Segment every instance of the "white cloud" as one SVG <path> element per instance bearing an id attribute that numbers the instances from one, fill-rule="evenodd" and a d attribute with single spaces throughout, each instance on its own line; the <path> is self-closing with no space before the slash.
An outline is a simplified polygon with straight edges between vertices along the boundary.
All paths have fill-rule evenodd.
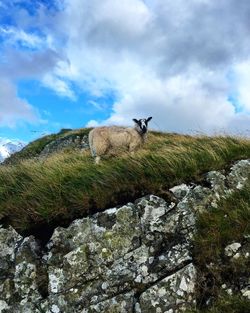
<path id="1" fill-rule="evenodd" d="M 86 127 L 95 127 L 100 126 L 100 123 L 98 121 L 94 120 L 90 120 L 86 125 Z"/>
<path id="2" fill-rule="evenodd" d="M 136 88 L 131 88 L 130 94 L 125 97 L 114 105 L 113 109 L 114 113 L 106 122 L 109 124 L 119 123 L 120 124 L 132 124 L 132 117 L 144 117 L 153 116 L 151 127 L 160 130 L 187 132 L 212 132 L 218 129 L 226 129 L 230 120 L 234 114 L 234 108 L 221 94 L 217 94 L 211 97 L 206 89 L 202 85 L 203 81 L 201 80 L 199 75 L 193 76 L 187 76 L 179 75 L 163 81 L 156 78 L 148 77 L 144 77 L 144 81 L 136 85 Z"/>
<path id="3" fill-rule="evenodd" d="M 228 101 L 232 86 L 228 80 L 228 72 L 233 64 L 240 64 L 246 57 L 246 52 L 249 45 L 248 34 L 248 21 L 246 13 L 250 11 L 250 4 L 245 1 L 239 8 L 234 0 L 220 2 L 199 0 L 185 1 L 158 0 L 154 1 L 130 0 L 122 2 L 117 0 L 94 1 L 76 0 L 65 2 L 65 10 L 60 13 L 60 21 L 61 31 L 68 35 L 64 51 L 67 62 L 53 73 L 62 79 L 66 78 L 65 82 L 72 81 L 80 87 L 99 97 L 109 90 L 114 89 L 119 99 L 114 105 L 110 118 L 100 123 L 115 124 L 130 124 L 133 117 L 153 115 L 153 120 L 162 130 L 210 132 L 233 129 L 230 125 L 237 124 L 241 120 L 235 112 L 233 104 Z M 245 103 L 249 96 L 247 88 L 248 76 L 238 67 L 237 72 L 242 82 L 237 86 L 241 101 Z M 99 122 L 91 121 L 87 125 L 97 126 Z M 220 18 L 223 10 L 223 19 Z"/>
<path id="4" fill-rule="evenodd" d="M 70 87 L 68 83 L 62 79 L 61 79 L 55 75 L 48 74 L 44 76 L 42 81 L 44 85 L 56 91 L 56 92 L 59 96 L 63 96 L 73 99 L 71 100 L 75 100 L 75 96 L 74 92 L 70 89 Z"/>
<path id="5" fill-rule="evenodd" d="M 8 66 L 4 71 L 14 72 L 16 76 L 35 76 L 60 95 L 76 100 L 78 90 L 86 91 L 97 97 L 101 97 L 111 90 L 118 96 L 113 106 L 111 115 L 107 120 L 100 122 L 92 120 L 87 124 L 94 126 L 104 123 L 130 124 L 133 117 L 153 116 L 152 126 L 156 123 L 162 130 L 188 132 L 193 131 L 207 132 L 226 131 L 246 131 L 250 110 L 250 95 L 249 91 L 250 75 L 249 49 L 250 45 L 249 29 L 250 1 L 224 0 L 219 1 L 211 0 L 153 0 L 129 0 L 125 1 L 115 0 L 65 0 L 57 13 L 52 16 L 46 16 L 45 10 L 40 9 L 37 20 L 30 17 L 30 21 L 43 28 L 45 41 L 42 49 L 39 38 L 21 30 L 12 35 L 13 40 L 20 40 L 31 47 L 40 45 L 40 55 L 36 54 L 31 62 L 20 56 L 17 63 L 14 56 L 9 58 L 15 66 L 13 71 Z M 238 112 L 228 99 L 232 93 L 236 94 L 244 111 Z M 228 73 L 234 72 L 235 82 L 230 81 Z M 19 21 L 24 21 L 19 14 Z"/>
<path id="6" fill-rule="evenodd" d="M 16 45 L 14 44 L 19 43 L 26 47 L 39 49 L 40 48 L 45 45 L 46 40 L 34 34 L 32 34 L 28 33 L 21 29 L 18 29 L 14 27 L 1 27 L 0 29 L 0 33 L 4 38 L 5 36 L 6 43 Z"/>
<path id="7" fill-rule="evenodd" d="M 38 122 L 39 118 L 35 110 L 29 103 L 24 100 L 20 99 L 16 94 L 14 85 L 10 82 L 1 78 L 0 81 L 0 126 L 5 126 L 14 127 L 18 121 L 26 121 L 32 123 Z"/>

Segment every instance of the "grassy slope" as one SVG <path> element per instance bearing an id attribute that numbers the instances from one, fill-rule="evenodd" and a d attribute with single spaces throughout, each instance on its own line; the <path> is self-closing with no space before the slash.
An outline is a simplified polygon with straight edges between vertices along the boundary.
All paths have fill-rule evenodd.
<path id="1" fill-rule="evenodd" d="M 46 145 L 55 140 L 63 138 L 79 136 L 81 137 L 89 133 L 90 128 L 83 128 L 85 129 L 73 130 L 63 129 L 57 134 L 55 134 L 47 135 L 34 141 L 30 143 L 26 146 L 20 151 L 11 155 L 11 156 L 4 161 L 4 165 L 9 165 L 18 163 L 22 160 L 28 159 L 30 158 L 39 156 L 39 155 L 45 147 Z"/>
<path id="2" fill-rule="evenodd" d="M 106 158 L 99 166 L 95 165 L 88 151 L 81 153 L 74 151 L 60 152 L 43 161 L 33 160 L 28 160 L 20 162 L 12 166 L 0 166 L 0 217 L 4 217 L 11 224 L 20 231 L 26 230 L 35 225 L 43 223 L 60 224 L 96 211 L 132 200 L 144 194 L 152 193 L 167 197 L 166 191 L 169 187 L 184 181 L 196 180 L 201 174 L 213 169 L 223 168 L 235 159 L 250 158 L 250 141 L 245 139 L 239 139 L 227 137 L 197 137 L 151 132 L 147 144 L 133 156 L 124 153 L 117 157 L 111 156 Z M 86 133 L 86 130 L 80 130 L 73 133 Z"/>
<path id="3" fill-rule="evenodd" d="M 250 270 L 250 257 L 246 258 L 243 252 L 239 258 L 234 258 L 226 257 L 224 251 L 225 247 L 233 242 L 238 242 L 246 244 L 250 244 L 249 240 L 250 236 L 250 182 L 242 191 L 237 191 L 228 198 L 223 200 L 219 203 L 218 208 L 213 208 L 201 214 L 198 221 L 197 226 L 198 231 L 194 241 L 194 251 L 193 255 L 199 275 L 198 296 L 197 304 L 200 310 L 188 311 L 194 313 L 248 313 L 250 306 L 250 300 L 242 296 L 240 292 L 242 281 L 246 284 L 249 278 Z M 234 295 L 229 295 L 222 287 L 225 283 L 229 289 L 229 286 L 234 286 Z M 208 309 L 202 308 L 208 298 L 213 301 Z"/>

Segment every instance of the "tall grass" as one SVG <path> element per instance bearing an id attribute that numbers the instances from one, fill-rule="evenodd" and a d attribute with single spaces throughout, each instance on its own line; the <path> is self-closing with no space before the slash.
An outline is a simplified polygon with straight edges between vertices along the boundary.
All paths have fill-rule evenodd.
<path id="1" fill-rule="evenodd" d="M 186 313 L 199 313 L 203 312 L 212 313 L 219 313 L 223 312 L 230 313 L 248 313 L 250 306 L 250 299 L 242 296 L 240 290 L 248 284 L 250 263 L 250 258 L 245 256 L 246 250 L 237 258 L 230 258 L 225 255 L 225 247 L 234 242 L 239 242 L 249 248 L 250 224 L 250 179 L 247 184 L 242 190 L 234 192 L 229 198 L 220 201 L 217 208 L 211 208 L 207 211 L 200 214 L 197 224 L 197 233 L 194 240 L 194 250 L 193 255 L 194 261 L 198 270 L 197 301 L 198 309 Z M 227 293 L 221 286 L 227 285 L 226 289 L 232 288 L 233 295 Z"/>
<path id="2" fill-rule="evenodd" d="M 0 166 L 0 217 L 4 218 L 21 232 L 39 223 L 58 224 L 113 206 L 130 201 L 140 196 L 150 193 L 164 195 L 166 190 L 173 185 L 186 181 L 195 180 L 199 178 L 201 174 L 213 169 L 223 168 L 235 159 L 250 158 L 250 141 L 246 139 L 223 137 L 198 137 L 150 132 L 147 144 L 133 156 L 124 152 L 116 156 L 108 156 L 104 158 L 99 166 L 95 165 L 88 151 L 83 152 L 69 151 L 55 154 L 44 160 L 25 160 L 12 165 Z"/>

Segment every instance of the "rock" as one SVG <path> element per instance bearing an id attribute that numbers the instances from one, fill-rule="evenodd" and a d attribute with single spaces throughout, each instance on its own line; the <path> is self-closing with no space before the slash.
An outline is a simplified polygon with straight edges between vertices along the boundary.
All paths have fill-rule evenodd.
<path id="1" fill-rule="evenodd" d="M 211 171 L 206 175 L 206 179 L 211 185 L 211 187 L 217 199 L 219 200 L 220 196 L 225 194 L 227 192 L 226 181 L 226 176 L 220 172 L 218 171 Z"/>
<path id="2" fill-rule="evenodd" d="M 40 282 L 42 273 L 44 274 L 43 266 L 39 255 L 40 251 L 40 248 L 32 235 L 26 238 L 21 237 L 11 226 L 7 229 L 0 228 L 0 263 L 1 268 L 0 283 L 0 299 L 2 306 L 9 306 L 11 311 L 22 312 L 36 312 L 34 303 L 39 303 L 42 299 Z M 30 311 L 29 311 L 28 307 L 30 307 Z"/>
<path id="3" fill-rule="evenodd" d="M 48 252 L 45 258 L 47 260 L 49 277 L 49 293 L 55 295 L 60 293 L 65 303 L 73 305 L 78 298 L 78 309 L 98 310 L 98 303 L 103 303 L 109 299 L 114 298 L 116 294 L 131 292 L 138 289 L 145 289 L 160 278 L 186 265 L 192 259 L 189 251 L 191 244 L 190 237 L 186 236 L 190 231 L 190 227 L 194 225 L 195 219 L 183 211 L 187 208 L 182 206 L 172 213 L 173 205 L 167 203 L 162 199 L 152 195 L 138 200 L 135 204 L 131 204 L 115 209 L 111 209 L 88 218 L 76 221 L 67 229 L 57 228 L 48 244 Z M 66 310 L 60 303 L 56 303 L 60 310 Z"/>
<path id="4" fill-rule="evenodd" d="M 176 186 L 170 189 L 170 190 L 178 200 L 182 200 L 189 192 L 190 191 L 190 187 L 185 184 L 181 184 L 181 185 Z"/>
<path id="5" fill-rule="evenodd" d="M 127 293 L 119 295 L 115 297 L 99 303 L 95 305 L 91 305 L 89 308 L 83 309 L 82 313 L 133 313 L 134 301 L 134 292 L 129 292 L 131 293 Z"/>
<path id="6" fill-rule="evenodd" d="M 250 285 L 249 287 L 241 290 L 241 292 L 243 296 L 244 297 L 248 298 L 250 301 Z"/>
<path id="7" fill-rule="evenodd" d="M 68 135 L 54 140 L 45 146 L 43 150 L 41 152 L 38 158 L 42 158 L 46 157 L 51 154 L 65 149 L 75 149 L 82 150 L 87 149 L 89 148 L 88 139 L 88 135 L 80 136 L 74 134 L 70 134 Z"/>
<path id="8" fill-rule="evenodd" d="M 12 273 L 9 269 L 13 266 L 15 260 L 16 254 L 16 250 L 23 239 L 12 227 L 5 229 L 0 226 L 0 277 L 9 277 L 13 276 L 13 271 Z"/>
<path id="9" fill-rule="evenodd" d="M 241 160 L 236 163 L 231 167 L 231 171 L 228 176 L 227 179 L 229 187 L 233 189 L 242 189 L 246 182 L 250 174 L 250 160 Z"/>
<path id="10" fill-rule="evenodd" d="M 7 303 L 3 300 L 0 300 L 0 313 L 6 311 L 8 308 L 9 310 L 9 307 Z"/>
<path id="11" fill-rule="evenodd" d="M 145 292 L 141 294 L 139 301 L 140 301 L 140 308 L 141 312 L 147 313 L 168 312 L 180 312 L 185 310 L 195 304 L 195 296 L 194 298 L 195 290 L 195 283 L 196 272 L 195 267 L 191 264 L 190 264 L 173 274 L 163 279 L 159 282 L 146 290 Z"/>
<path id="12" fill-rule="evenodd" d="M 241 246 L 241 244 L 236 242 L 234 243 L 233 243 L 225 247 L 225 255 L 230 257 L 231 256 L 232 256 L 238 251 Z"/>

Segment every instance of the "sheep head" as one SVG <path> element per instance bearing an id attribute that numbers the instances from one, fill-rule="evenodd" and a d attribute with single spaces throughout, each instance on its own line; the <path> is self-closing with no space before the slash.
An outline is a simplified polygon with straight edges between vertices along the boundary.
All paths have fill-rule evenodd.
<path id="1" fill-rule="evenodd" d="M 142 119 L 136 120 L 138 119 L 133 119 L 133 121 L 134 121 L 136 125 L 135 127 L 138 132 L 142 134 L 145 134 L 147 132 L 148 126 L 148 122 L 153 118 L 151 117 L 150 117 L 146 119 Z"/>

